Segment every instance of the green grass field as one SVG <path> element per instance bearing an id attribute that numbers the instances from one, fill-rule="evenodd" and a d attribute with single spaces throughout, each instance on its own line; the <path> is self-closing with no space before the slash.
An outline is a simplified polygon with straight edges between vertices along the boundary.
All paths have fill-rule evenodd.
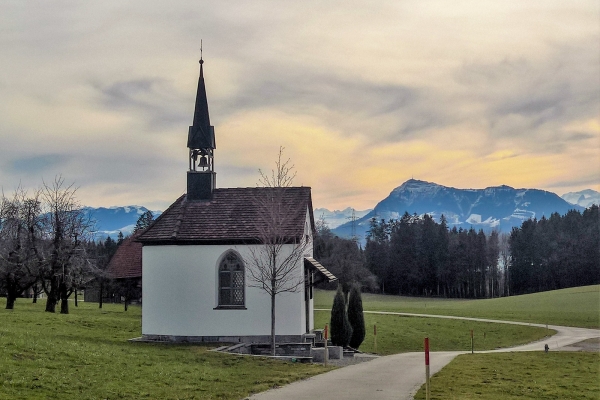
<path id="1" fill-rule="evenodd" d="M 205 346 L 130 343 L 126 340 L 141 334 L 141 309 L 135 306 L 124 312 L 121 305 L 105 305 L 101 311 L 96 303 L 80 303 L 79 307 L 71 306 L 71 315 L 44 313 L 44 301 L 34 305 L 30 300 L 18 299 L 14 310 L 0 309 L 0 399 L 138 399 L 241 399 L 249 394 L 302 379 L 329 370 L 323 366 L 287 363 L 261 358 L 226 355 L 212 352 Z M 409 298 L 391 296 L 363 295 L 364 310 L 376 310 L 455 315 L 527 321 L 553 324 L 598 327 L 600 296 L 600 285 L 501 299 L 469 301 Z M 437 398 L 470 398 L 460 393 L 488 392 L 482 385 L 487 382 L 506 381 L 522 389 L 508 393 L 516 398 L 530 390 L 534 393 L 544 393 L 551 398 L 567 398 L 564 393 L 590 387 L 587 366 L 591 362 L 595 367 L 594 378 L 598 377 L 598 357 L 557 353 L 539 354 L 550 357 L 538 359 L 538 354 L 524 353 L 506 361 L 491 354 L 458 357 L 452 364 L 459 372 L 473 367 L 467 375 L 445 377 L 441 373 L 434 379 L 446 379 L 455 386 L 440 381 L 439 387 L 451 387 L 453 392 L 440 392 Z M 383 354 L 422 350 L 423 337 L 430 337 L 432 350 L 470 350 L 470 328 L 475 330 L 475 350 L 505 347 L 540 339 L 549 333 L 543 328 L 429 318 L 366 314 L 367 336 L 361 350 L 374 352 L 373 323 L 378 325 L 377 352 Z M 538 375 L 548 373 L 547 385 L 557 387 L 547 392 L 530 383 L 531 375 L 519 374 L 519 368 L 529 364 L 536 382 L 544 382 Z M 316 308 L 331 308 L 333 292 L 316 291 Z M 315 327 L 325 326 L 331 316 L 326 310 L 315 312 Z M 506 372 L 489 377 L 486 367 L 507 364 Z M 555 366 L 561 363 L 565 364 L 565 370 Z M 574 361 L 569 357 L 583 357 Z M 495 392 L 504 393 L 502 387 Z"/>
<path id="2" fill-rule="evenodd" d="M 363 306 L 365 310 L 374 311 L 389 311 L 458 316 L 495 319 L 591 328 L 600 328 L 600 285 L 594 285 L 525 295 L 491 299 L 471 300 L 455 300 L 432 298 L 421 298 L 367 294 L 363 294 Z M 322 308 L 331 309 L 335 291 L 315 291 L 315 308 Z"/>
<path id="3" fill-rule="evenodd" d="M 263 391 L 275 386 L 279 386 L 329 370 L 321 365 L 295 364 L 262 358 L 236 356 L 210 352 L 209 347 L 185 345 L 160 345 L 126 342 L 131 338 L 141 335 L 141 311 L 139 307 L 132 307 L 125 313 L 121 305 L 105 304 L 101 311 L 96 303 L 80 303 L 79 307 L 71 306 L 69 315 L 44 313 L 44 302 L 33 305 L 30 300 L 18 299 L 15 310 L 0 309 L 0 399 L 202 399 L 241 399 L 251 393 Z"/>
<path id="4" fill-rule="evenodd" d="M 458 350 L 467 351 L 471 349 L 470 330 L 474 329 L 474 350 L 488 350 L 509 347 L 538 340 L 555 333 L 555 331 L 535 327 L 445 319 L 421 317 L 408 317 L 388 315 L 365 314 L 365 321 L 367 332 L 364 342 L 360 347 L 361 351 L 385 355 L 413 351 L 422 351 L 424 337 L 429 337 L 430 341 L 431 351 Z M 329 322 L 331 313 L 327 311 L 315 311 L 315 327 L 323 327 Z M 373 326 L 377 323 L 377 350 L 375 347 Z"/>
<path id="5" fill-rule="evenodd" d="M 536 399 L 585 399 L 596 400 L 600 398 L 600 354 L 594 353 L 525 352 L 521 353 L 470 354 L 459 356 L 437 374 L 431 378 L 431 400 L 471 399 L 486 400 Z M 421 400 L 426 398 L 424 385 L 416 395 L 415 399 Z"/>

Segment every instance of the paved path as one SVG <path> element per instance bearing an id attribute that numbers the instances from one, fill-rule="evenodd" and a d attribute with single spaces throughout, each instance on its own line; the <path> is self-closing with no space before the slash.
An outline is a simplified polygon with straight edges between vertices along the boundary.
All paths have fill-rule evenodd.
<path id="1" fill-rule="evenodd" d="M 253 395 L 249 400 L 310 400 L 333 397 L 347 399 L 383 400 L 387 399 L 402 400 L 410 400 L 425 381 L 424 356 L 422 352 L 411 352 L 382 357 L 366 362 L 341 368 L 275 389 Z M 553 350 L 588 339 L 600 337 L 600 330 L 549 325 L 548 328 L 558 331 L 555 335 L 537 342 L 511 348 L 477 352 L 481 353 L 521 351 L 542 351 L 546 342 Z M 464 351 L 448 351 L 446 352 L 431 352 L 430 357 L 430 370 L 432 375 L 440 370 L 458 355 L 468 353 Z M 539 324 L 459 317 L 387 312 L 368 312 L 364 313 L 402 315 L 454 319 L 546 327 L 546 325 Z"/>

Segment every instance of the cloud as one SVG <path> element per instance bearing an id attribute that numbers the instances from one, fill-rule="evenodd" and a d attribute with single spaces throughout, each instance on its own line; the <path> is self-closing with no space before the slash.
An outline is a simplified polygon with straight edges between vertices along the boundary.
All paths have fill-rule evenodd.
<path id="1" fill-rule="evenodd" d="M 145 78 L 114 82 L 107 85 L 93 84 L 92 86 L 99 92 L 100 100 L 107 109 L 120 113 L 129 115 L 133 113 L 138 114 L 140 119 L 146 122 L 147 130 L 153 132 L 162 132 L 166 129 L 176 126 L 180 126 L 189 120 L 189 111 L 183 101 L 187 96 L 175 91 L 170 82 L 159 78 Z"/>
<path id="2" fill-rule="evenodd" d="M 22 179 L 34 186 L 58 173 L 78 184 L 83 202 L 98 205 L 140 204 L 157 208 L 165 207 L 185 189 L 187 127 L 192 119 L 198 72 L 199 42 L 204 39 L 205 73 L 211 117 L 217 136 L 216 162 L 219 186 L 255 186 L 258 168 L 268 169 L 280 145 L 285 145 L 299 172 L 297 183 L 312 186 L 314 206 L 369 208 L 410 176 L 458 187 L 483 187 L 502 184 L 563 190 L 600 189 L 600 133 L 600 56 L 598 52 L 600 5 L 594 1 L 567 3 L 553 0 L 518 3 L 484 1 L 438 2 L 351 2 L 341 9 L 335 1 L 315 1 L 281 4 L 266 0 L 215 2 L 176 0 L 169 3 L 113 0 L 79 3 L 60 1 L 47 4 L 26 0 L 8 3 L 0 16 L 0 55 L 2 66 L 0 108 L 0 185 L 13 186 Z"/>
<path id="3" fill-rule="evenodd" d="M 59 167 L 69 160 L 71 157 L 70 155 L 50 154 L 42 154 L 34 156 L 16 159 L 11 162 L 9 169 L 17 176 L 21 174 L 32 175 L 32 174 L 39 175 L 40 171 L 44 171 L 53 168 Z"/>
<path id="4" fill-rule="evenodd" d="M 561 181 L 556 181 L 548 183 L 548 188 L 554 188 L 559 189 L 567 187 L 586 187 L 593 186 L 598 184 L 598 178 L 596 174 L 590 173 L 578 179 L 574 179 Z"/>

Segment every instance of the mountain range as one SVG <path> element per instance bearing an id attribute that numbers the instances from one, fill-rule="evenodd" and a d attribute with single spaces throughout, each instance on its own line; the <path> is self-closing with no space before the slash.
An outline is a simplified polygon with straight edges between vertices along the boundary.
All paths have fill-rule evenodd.
<path id="1" fill-rule="evenodd" d="M 331 211 L 325 208 L 320 208 L 314 209 L 314 218 L 317 220 L 324 220 L 329 228 L 332 229 L 336 228 L 341 225 L 348 222 L 353 219 L 359 219 L 367 214 L 372 211 L 372 209 L 362 210 L 363 211 L 356 210 L 350 207 L 348 207 L 343 210 L 337 210 Z"/>
<path id="2" fill-rule="evenodd" d="M 600 192 L 595 191 L 590 189 L 586 189 L 578 192 L 568 192 L 560 197 L 565 200 L 571 204 L 576 204 L 585 208 L 589 207 L 593 204 L 600 205 Z"/>
<path id="3" fill-rule="evenodd" d="M 96 208 L 90 207 L 84 207 L 83 210 L 96 224 L 95 228 L 96 230 L 95 235 L 96 239 L 104 239 L 108 236 L 116 240 L 120 231 L 125 236 L 131 234 L 139 217 L 147 211 L 149 211 L 146 207 L 132 205 L 134 206 L 101 207 Z M 163 212 L 152 210 L 154 217 L 157 217 Z"/>
<path id="4" fill-rule="evenodd" d="M 359 239 L 364 243 L 371 218 L 388 220 L 400 218 L 404 213 L 422 215 L 427 214 L 438 220 L 444 214 L 449 227 L 482 229 L 488 231 L 495 229 L 508 232 L 515 226 L 520 226 L 525 219 L 547 217 L 556 212 L 562 215 L 572 209 L 583 211 L 585 207 L 571 203 L 551 192 L 535 189 L 517 189 L 507 186 L 490 187 L 483 189 L 458 189 L 418 180 L 410 179 L 392 191 L 389 196 L 378 203 L 373 210 L 355 221 L 345 223 L 333 229 L 334 234 L 349 238 L 354 230 Z M 568 199 L 587 200 L 593 198 L 593 191 L 586 191 L 587 194 L 572 194 Z"/>
<path id="5" fill-rule="evenodd" d="M 600 204 L 600 193 L 589 189 L 578 192 L 569 192 L 560 197 L 556 193 L 535 189 L 517 189 L 507 186 L 490 187 L 483 189 L 458 189 L 418 180 L 410 179 L 395 189 L 372 209 L 359 211 L 349 207 L 345 209 L 331 211 L 324 208 L 318 208 L 314 210 L 315 219 L 323 219 L 334 233 L 343 237 L 352 237 L 354 223 L 354 234 L 364 243 L 371 218 L 383 219 L 387 220 L 400 218 L 405 212 L 419 215 L 428 214 L 437 220 L 444 215 L 450 228 L 455 227 L 482 229 L 488 231 L 492 229 L 508 232 L 515 226 L 520 226 L 525 219 L 547 217 L 556 212 L 563 214 L 572 209 L 581 211 L 592 204 Z M 142 206 L 121 206 L 123 207 L 96 208 L 88 207 L 84 209 L 96 222 L 96 238 L 103 239 L 110 235 L 115 240 L 120 230 L 126 237 L 131 233 L 139 216 L 149 210 Z M 155 218 L 162 213 L 157 210 L 151 210 Z"/>

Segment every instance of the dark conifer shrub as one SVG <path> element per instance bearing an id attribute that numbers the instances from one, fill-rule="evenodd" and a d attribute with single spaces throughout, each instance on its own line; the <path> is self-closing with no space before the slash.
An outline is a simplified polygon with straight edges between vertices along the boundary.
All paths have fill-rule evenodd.
<path id="1" fill-rule="evenodd" d="M 360 291 L 357 285 L 353 285 L 350 291 L 350 296 L 348 304 L 348 319 L 352 329 L 352 334 L 349 342 L 349 346 L 355 349 L 358 349 L 365 337 L 366 332 L 363 311 L 362 300 Z"/>
<path id="2" fill-rule="evenodd" d="M 330 323 L 331 331 L 331 341 L 334 346 L 347 346 L 352 335 L 352 328 L 348 319 L 343 292 L 340 285 L 335 296 L 331 313 L 331 319 Z"/>

